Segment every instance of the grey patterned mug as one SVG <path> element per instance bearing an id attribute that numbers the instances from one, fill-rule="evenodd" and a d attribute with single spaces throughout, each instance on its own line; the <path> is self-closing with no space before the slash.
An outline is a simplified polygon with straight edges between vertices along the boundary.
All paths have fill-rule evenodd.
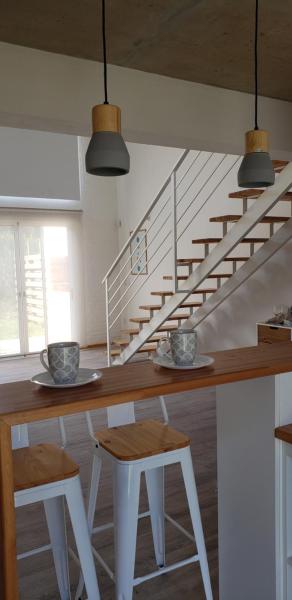
<path id="1" fill-rule="evenodd" d="M 197 332 L 193 330 L 179 329 L 170 333 L 170 341 L 166 338 L 161 338 L 157 348 L 157 354 L 163 357 L 164 356 L 170 357 L 170 354 L 175 363 L 180 366 L 189 366 L 194 363 L 198 350 L 198 339 Z"/>
<path id="2" fill-rule="evenodd" d="M 56 342 L 48 345 L 47 349 L 42 350 L 40 354 L 40 360 L 42 364 L 52 377 L 57 384 L 73 383 L 77 377 L 79 368 L 80 352 L 80 348 L 78 342 Z M 48 364 L 44 361 L 44 353 L 47 353 L 48 359 Z"/>
<path id="3" fill-rule="evenodd" d="M 177 365 L 184 366 L 188 366 L 193 364 L 195 360 L 196 356 L 198 352 L 198 339 L 197 332 L 193 330 L 179 329 L 170 333 L 170 345 L 172 357 L 174 361 Z"/>

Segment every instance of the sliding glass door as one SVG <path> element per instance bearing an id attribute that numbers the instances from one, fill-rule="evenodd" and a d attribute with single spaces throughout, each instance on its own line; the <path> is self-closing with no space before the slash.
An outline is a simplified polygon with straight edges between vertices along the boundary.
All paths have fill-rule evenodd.
<path id="1" fill-rule="evenodd" d="M 24 334 L 22 349 L 23 353 L 40 351 L 46 345 L 48 337 L 45 300 L 46 295 L 45 278 L 45 271 L 43 251 L 43 236 L 41 227 L 19 227 L 20 256 L 21 286 L 21 293 L 23 301 L 23 323 L 22 323 Z"/>
<path id="2" fill-rule="evenodd" d="M 40 351 L 49 342 L 71 340 L 71 292 L 68 249 L 68 232 L 67 227 L 57 226 L 43 226 L 29 225 L 25 222 L 12 225 L 0 225 L 0 356 L 31 353 Z"/>

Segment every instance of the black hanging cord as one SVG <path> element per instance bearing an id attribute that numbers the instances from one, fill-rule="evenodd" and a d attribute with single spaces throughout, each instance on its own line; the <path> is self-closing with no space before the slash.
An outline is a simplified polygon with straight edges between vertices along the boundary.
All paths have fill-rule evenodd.
<path id="1" fill-rule="evenodd" d="M 104 104 L 108 104 L 108 100 L 107 79 L 107 59 L 106 38 L 106 26 L 105 5 L 105 0 L 102 0 L 102 34 L 103 50 L 103 54 L 104 76 L 104 95 L 105 97 Z"/>
<path id="2" fill-rule="evenodd" d="M 257 130 L 259 129 L 258 124 L 258 22 L 259 4 L 259 0 L 256 0 L 255 13 L 255 28 L 254 51 L 254 65 L 255 87 L 255 125 L 254 129 Z"/>

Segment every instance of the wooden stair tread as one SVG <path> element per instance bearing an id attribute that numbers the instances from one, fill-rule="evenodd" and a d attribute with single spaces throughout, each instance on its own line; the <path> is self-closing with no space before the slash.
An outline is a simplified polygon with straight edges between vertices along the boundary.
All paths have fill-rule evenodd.
<path id="1" fill-rule="evenodd" d="M 183 259 L 177 259 L 177 265 L 181 265 L 182 266 L 190 264 L 201 263 L 204 261 L 204 258 L 185 258 Z"/>
<path id="2" fill-rule="evenodd" d="M 176 313 L 169 316 L 168 316 L 166 320 L 179 320 L 186 319 L 190 316 L 186 313 Z M 147 323 L 152 319 L 149 317 L 133 317 L 129 319 L 130 322 L 139 323 Z"/>
<path id="3" fill-rule="evenodd" d="M 213 293 L 217 291 L 217 288 L 207 288 L 203 289 L 198 289 L 191 292 L 191 294 L 192 294 Z M 157 295 L 160 296 L 171 296 L 175 293 L 172 291 L 154 291 L 150 293 L 155 296 Z"/>
<path id="4" fill-rule="evenodd" d="M 277 427 L 275 430 L 275 437 L 281 440 L 291 444 L 292 442 L 292 424 L 288 424 L 286 425 Z"/>
<path id="5" fill-rule="evenodd" d="M 118 345 L 124 346 L 122 345 L 127 345 L 131 342 L 130 341 L 128 338 L 116 338 L 112 339 L 112 344 L 116 345 L 120 346 Z"/>
<path id="6" fill-rule="evenodd" d="M 264 192 L 266 190 L 262 189 L 258 189 L 256 188 L 254 189 L 246 189 L 230 193 L 229 194 L 228 198 L 241 199 L 245 199 L 243 198 L 252 199 L 256 199 L 261 196 Z M 285 200 L 286 201 L 292 201 L 292 192 L 286 192 L 286 193 L 281 199 L 281 201 Z"/>
<path id="7" fill-rule="evenodd" d="M 202 239 L 198 239 L 192 240 L 193 245 L 194 244 L 206 244 L 217 243 L 221 242 L 223 238 L 204 238 Z M 240 243 L 264 243 L 269 240 L 269 238 L 257 237 L 249 237 L 251 238 L 246 238 L 242 239 Z"/>
<path id="8" fill-rule="evenodd" d="M 207 238 L 193 239 L 192 242 L 194 244 L 202 244 L 209 243 L 207 244 L 214 243 L 219 243 L 222 239 L 223 238 L 214 237 L 212 238 Z"/>
<path id="9" fill-rule="evenodd" d="M 243 215 L 222 215 L 224 216 L 213 217 L 208 220 L 211 222 L 218 222 L 222 223 L 227 222 L 234 222 L 239 221 L 242 216 Z M 287 216 L 280 217 L 282 216 L 266 216 L 261 219 L 260 223 L 266 223 L 270 224 L 275 223 L 282 223 L 286 222 L 291 218 Z"/>
<path id="10" fill-rule="evenodd" d="M 112 343 L 118 346 L 127 346 L 130 342 L 130 340 L 126 338 L 116 338 L 112 340 Z M 152 337 L 145 341 L 144 344 L 150 344 L 156 342 L 158 342 L 161 338 L 161 336 L 152 336 Z"/>
<path id="11" fill-rule="evenodd" d="M 188 437 L 165 424 L 158 421 L 148 420 L 121 426 L 110 428 L 96 432 L 95 437 L 98 439 L 99 443 L 105 450 L 118 459 L 124 461 L 137 460 L 163 453 L 172 451 L 189 446 L 190 442 Z"/>
<path id="12" fill-rule="evenodd" d="M 35 446 L 31 446 L 14 450 L 13 455 L 14 491 L 23 490 L 53 482 L 56 482 L 76 476 L 79 472 L 79 466 L 68 456 L 64 450 L 52 444 L 40 444 Z"/>
<path id="13" fill-rule="evenodd" d="M 111 349 L 110 354 L 112 357 L 119 356 L 120 356 L 121 352 L 121 349 L 115 348 L 113 349 Z"/>
<path id="14" fill-rule="evenodd" d="M 156 305 L 152 304 L 150 305 L 143 305 L 139 306 L 139 309 L 144 310 L 160 310 L 162 307 L 162 305 Z"/>
<path id="15" fill-rule="evenodd" d="M 157 296 L 171 296 L 175 293 L 172 291 L 154 291 L 150 293 L 152 294 L 150 295 Z"/>
<path id="16" fill-rule="evenodd" d="M 172 331 L 177 329 L 177 326 L 172 324 L 165 325 L 165 324 L 156 330 L 156 334 L 158 332 L 167 332 Z M 137 328 L 129 328 L 127 329 L 122 329 L 121 332 L 122 333 L 130 335 L 138 335 L 140 332 L 141 331 Z M 150 338 L 149 338 L 150 340 L 152 339 Z"/>
<path id="17" fill-rule="evenodd" d="M 150 345 L 151 344 L 147 344 L 147 346 L 144 345 L 134 353 L 155 352 L 157 347 L 156 344 Z M 120 356 L 122 349 L 120 348 L 113 348 L 111 351 L 111 356 Z M 128 345 L 130 342 L 127 343 L 127 344 Z"/>
<path id="18" fill-rule="evenodd" d="M 187 266 L 194 263 L 201 263 L 206 259 L 204 258 L 187 258 L 183 259 L 178 259 L 176 263 L 180 266 Z M 223 260 L 227 262 L 241 261 L 245 261 L 249 260 L 250 256 L 247 256 L 243 257 L 225 257 Z"/>
<path id="19" fill-rule="evenodd" d="M 137 352 L 139 353 L 146 352 L 155 352 L 157 348 L 157 344 L 156 343 L 151 345 L 150 343 L 145 342 L 145 344 L 140 348 L 139 348 Z"/>
<path id="20" fill-rule="evenodd" d="M 209 274 L 207 278 L 206 276 L 206 279 L 210 279 L 210 278 L 214 279 L 221 278 L 228 278 L 232 276 L 232 273 L 221 273 L 217 274 Z M 177 278 L 179 281 L 182 280 L 187 280 L 189 277 L 189 275 L 178 275 Z M 173 276 L 171 275 L 165 275 L 164 277 L 163 275 L 163 280 L 173 280 Z"/>
<path id="21" fill-rule="evenodd" d="M 283 160 L 272 160 L 273 167 L 276 172 L 280 172 L 284 167 L 288 165 L 289 161 Z"/>
<path id="22" fill-rule="evenodd" d="M 181 308 L 191 308 L 203 306 L 201 302 L 186 302 L 188 303 L 183 303 L 178 306 Z M 163 305 L 143 305 L 138 307 L 142 310 L 159 310 L 161 309 Z"/>

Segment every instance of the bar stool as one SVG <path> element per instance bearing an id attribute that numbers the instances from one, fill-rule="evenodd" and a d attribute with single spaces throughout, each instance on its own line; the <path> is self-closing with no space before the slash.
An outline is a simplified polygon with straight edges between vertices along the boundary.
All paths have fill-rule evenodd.
<path id="1" fill-rule="evenodd" d="M 45 547 L 40 548 L 18 555 L 18 559 L 26 558 L 43 550 L 52 549 L 61 600 L 70 600 L 71 596 L 68 569 L 68 556 L 63 498 L 66 498 L 79 557 L 79 562 L 85 582 L 88 600 L 99 600 L 100 598 L 86 516 L 79 477 L 79 466 L 67 455 L 63 449 L 51 444 L 39 444 L 41 445 L 23 447 L 13 450 L 14 486 L 15 508 L 38 502 L 43 500 L 51 544 Z"/>
<path id="2" fill-rule="evenodd" d="M 88 519 L 89 529 L 92 534 L 112 526 L 114 527 L 115 552 L 115 572 L 114 574 L 93 546 L 94 555 L 115 583 L 116 589 L 116 600 L 132 600 L 133 587 L 150 579 L 191 563 L 199 562 L 207 600 L 212 600 L 212 592 L 196 486 L 192 463 L 189 438 L 183 434 L 174 430 L 166 423 L 148 420 L 108 428 L 95 433 L 94 453 L 88 509 Z M 180 462 L 193 527 L 194 537 L 164 511 L 164 467 Z M 157 568 L 154 572 L 141 577 L 134 578 L 135 556 L 138 518 L 150 516 Z M 110 460 L 113 472 L 113 482 L 114 523 L 93 528 L 93 524 L 101 469 L 101 462 L 103 458 Z M 190 539 L 196 543 L 197 553 L 186 559 L 170 565 L 165 564 L 165 518 L 169 521 Z M 149 512 L 138 515 L 141 472 L 145 472 L 149 504 Z M 83 579 L 81 574 L 75 599 L 80 598 L 83 587 Z"/>

